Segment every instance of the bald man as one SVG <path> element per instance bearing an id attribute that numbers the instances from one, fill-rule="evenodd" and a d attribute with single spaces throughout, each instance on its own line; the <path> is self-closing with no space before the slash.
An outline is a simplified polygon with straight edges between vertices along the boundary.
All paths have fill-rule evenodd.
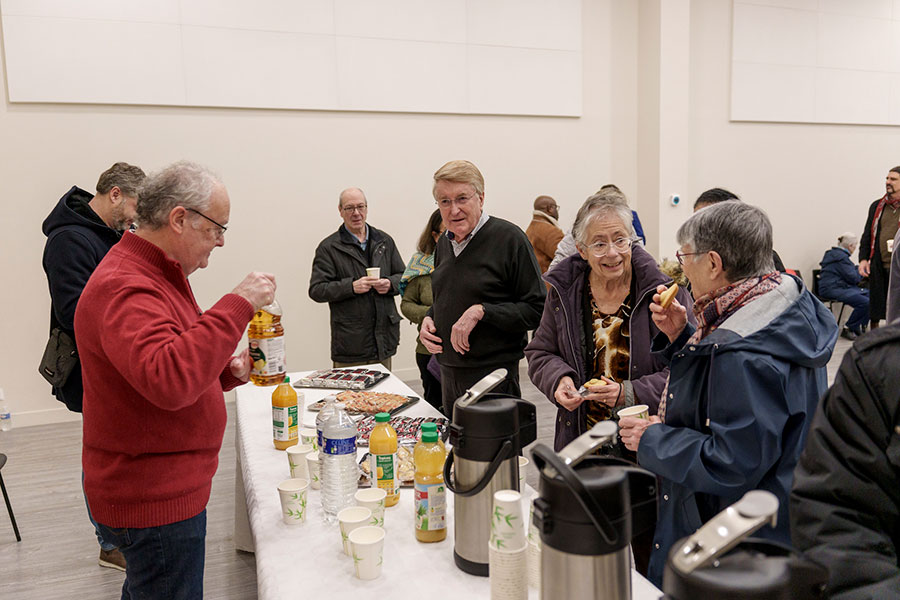
<path id="1" fill-rule="evenodd" d="M 555 253 L 558 244 L 565 234 L 558 225 L 559 207 L 553 197 L 542 195 L 535 199 L 533 207 L 533 219 L 526 230 L 526 234 L 533 248 L 542 274 L 548 270 Z"/>

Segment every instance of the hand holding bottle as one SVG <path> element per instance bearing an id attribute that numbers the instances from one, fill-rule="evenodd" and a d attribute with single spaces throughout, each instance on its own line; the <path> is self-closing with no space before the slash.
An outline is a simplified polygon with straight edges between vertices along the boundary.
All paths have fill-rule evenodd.
<path id="1" fill-rule="evenodd" d="M 242 297 L 250 303 L 255 311 L 271 303 L 274 299 L 276 286 L 275 281 L 275 277 L 273 274 L 261 272 L 252 272 L 245 277 L 243 281 L 234 288 L 233 293 Z"/>

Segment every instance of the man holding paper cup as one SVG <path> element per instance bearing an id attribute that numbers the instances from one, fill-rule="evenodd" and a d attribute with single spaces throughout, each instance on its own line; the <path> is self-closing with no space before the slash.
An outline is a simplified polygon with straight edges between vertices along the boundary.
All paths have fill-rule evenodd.
<path id="1" fill-rule="evenodd" d="M 350 367 L 379 362 L 389 369 L 399 342 L 401 318 L 397 310 L 394 298 L 399 292 L 399 284 L 405 265 L 390 235 L 367 224 L 367 198 L 361 189 L 354 187 L 343 190 L 339 197 L 339 212 L 344 222 L 336 232 L 324 239 L 316 249 L 309 288 L 309 296 L 313 301 L 329 304 L 331 331 L 331 355 L 334 367 Z"/>
<path id="2" fill-rule="evenodd" d="M 788 498 L 796 467 L 817 402 L 827 388 L 826 366 L 838 336 L 834 317 L 796 278 L 776 271 L 772 259 L 772 227 L 762 210 L 740 201 L 728 201 L 698 211 L 676 233 L 680 249 L 676 255 L 691 283 L 697 327 L 688 322 L 686 308 L 676 300 L 663 309 L 660 297 L 665 288 L 660 285 L 649 309 L 660 332 L 653 346 L 669 363 L 670 374 L 656 415 L 648 418 L 620 417 L 620 436 L 626 447 L 637 453 L 638 464 L 661 477 L 659 517 L 647 577 L 659 586 L 670 546 L 752 490 L 761 489 L 774 493 L 780 501 L 776 527 L 765 526 L 755 535 L 790 544 Z"/>

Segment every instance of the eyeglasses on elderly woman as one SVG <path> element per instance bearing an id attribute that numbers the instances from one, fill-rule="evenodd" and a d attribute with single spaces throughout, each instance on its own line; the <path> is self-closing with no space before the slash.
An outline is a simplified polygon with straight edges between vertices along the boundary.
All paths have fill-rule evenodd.
<path id="1" fill-rule="evenodd" d="M 602 241 L 598 241 L 586 247 L 590 254 L 597 258 L 602 258 L 608 254 L 610 246 L 616 251 L 620 253 L 624 252 L 630 248 L 634 240 L 632 237 L 624 237 L 615 238 L 612 242 Z"/>

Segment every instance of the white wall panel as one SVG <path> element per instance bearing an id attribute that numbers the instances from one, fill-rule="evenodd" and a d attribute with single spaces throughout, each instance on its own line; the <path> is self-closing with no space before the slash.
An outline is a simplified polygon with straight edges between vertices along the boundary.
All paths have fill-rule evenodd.
<path id="1" fill-rule="evenodd" d="M 492 45 L 577 51 L 581 46 L 581 0 L 559 0 L 552 2 L 541 0 L 497 0 L 488 2 L 473 0 L 468 3 L 468 42 L 477 45 Z"/>
<path id="2" fill-rule="evenodd" d="M 887 123 L 889 119 L 890 76 L 886 74 L 847 70 L 818 69 L 816 80 L 816 121 L 823 122 L 852 123 Z"/>
<path id="3" fill-rule="evenodd" d="M 734 8 L 733 49 L 733 59 L 737 61 L 789 65 L 805 65 L 812 66 L 816 65 L 817 14 L 809 11 L 768 7 L 749 4 L 736 4 Z M 760 31 L 766 31 L 765 38 L 761 38 Z"/>
<path id="4" fill-rule="evenodd" d="M 90 2 L 66 0 L 1 0 L 0 7 L 3 15 L 33 16 L 93 20 L 128 21 L 167 23 L 179 23 L 179 0 L 91 0 Z"/>
<path id="5" fill-rule="evenodd" d="M 887 71 L 895 61 L 891 52 L 894 40 L 890 39 L 895 25 L 891 20 L 864 18 L 833 14 L 821 14 L 819 20 L 818 65 L 825 68 L 852 69 L 867 71 Z"/>
<path id="6" fill-rule="evenodd" d="M 335 106 L 337 102 L 335 44 L 332 36 L 260 31 L 232 31 L 217 28 L 184 26 L 183 33 L 186 97 L 187 103 L 192 105 L 279 108 L 292 108 L 298 106 L 325 108 Z M 291 69 L 284 70 L 287 63 Z"/>
<path id="7" fill-rule="evenodd" d="M 819 9 L 821 12 L 868 17 L 879 19 L 890 19 L 892 11 L 892 0 L 819 0 Z"/>
<path id="8" fill-rule="evenodd" d="M 476 113 L 496 113 L 504 106 L 512 106 L 515 113 L 543 115 L 551 108 L 559 114 L 577 116 L 581 113 L 580 67 L 567 52 L 485 46 L 469 46 L 469 70 L 470 110 Z"/>
<path id="9" fill-rule="evenodd" d="M 335 0 L 335 33 L 340 36 L 350 36 L 406 40 L 466 43 L 466 0 L 382 0 L 375 2 L 368 0 Z"/>
<path id="10" fill-rule="evenodd" d="M 767 6 L 815 11 L 818 9 L 819 0 L 748 0 L 747 3 L 756 5 Z"/>
<path id="11" fill-rule="evenodd" d="M 892 17 L 895 20 L 900 20 L 900 0 L 893 0 L 893 4 Z"/>
<path id="12" fill-rule="evenodd" d="M 467 112 L 467 90 L 464 78 L 451 75 L 465 72 L 465 45 L 339 37 L 337 41 L 338 87 L 339 106 L 343 109 L 424 112 Z"/>
<path id="13" fill-rule="evenodd" d="M 888 123 L 896 125 L 900 125 L 900 75 L 892 75 L 890 79 L 890 88 L 888 104 L 889 108 Z"/>
<path id="14" fill-rule="evenodd" d="M 187 25 L 203 25 L 213 27 L 325 34 L 332 34 L 334 30 L 334 8 L 332 0 L 254 0 L 251 4 L 244 0 L 181 0 L 181 22 Z"/>
<path id="15" fill-rule="evenodd" d="M 780 120 L 802 122 L 814 120 L 815 114 L 816 70 L 812 67 L 737 63 L 733 66 L 732 81 L 732 115 L 741 115 L 740 120 L 764 120 L 775 112 L 781 116 Z"/>
<path id="16" fill-rule="evenodd" d="M 177 25 L 131 22 L 97 21 L 76 21 L 69 19 L 3 16 L 4 40 L 8 79 L 18 84 L 9 86 L 10 101 L 56 102 L 63 98 L 69 103 L 104 103 L 181 104 L 185 102 L 180 30 Z M 41 69 L 31 68 L 37 64 Z"/>

